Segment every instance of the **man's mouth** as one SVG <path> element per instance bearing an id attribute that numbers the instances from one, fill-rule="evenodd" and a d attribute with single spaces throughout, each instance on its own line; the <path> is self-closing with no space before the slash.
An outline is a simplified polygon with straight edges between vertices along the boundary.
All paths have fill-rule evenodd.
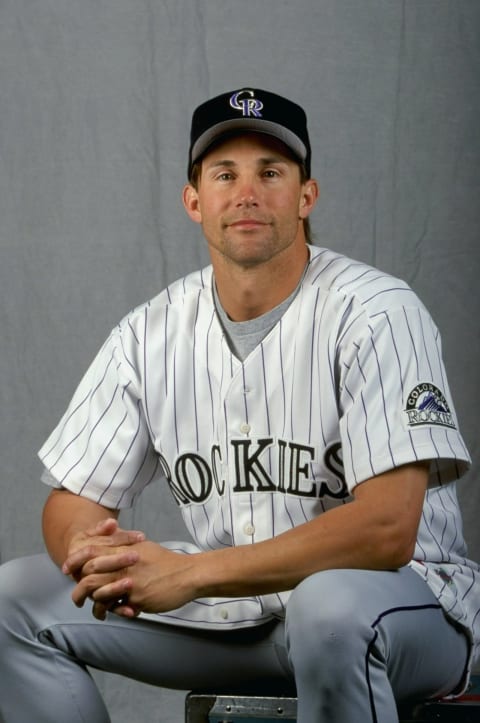
<path id="1" fill-rule="evenodd" d="M 228 223 L 227 226 L 234 229 L 243 230 L 254 230 L 262 227 L 267 225 L 266 222 L 262 221 L 258 219 L 250 218 L 243 218 Z"/>

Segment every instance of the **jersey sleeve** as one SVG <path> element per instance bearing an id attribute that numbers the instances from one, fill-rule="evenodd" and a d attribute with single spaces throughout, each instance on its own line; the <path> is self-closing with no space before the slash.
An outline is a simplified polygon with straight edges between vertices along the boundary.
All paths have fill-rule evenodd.
<path id="1" fill-rule="evenodd" d="M 344 334 L 339 372 L 341 380 L 339 396 L 340 424 L 346 480 L 351 491 L 359 482 L 404 464 L 431 459 L 430 486 L 442 485 L 461 476 L 469 468 L 470 458 L 460 433 L 442 358 L 440 335 L 428 312 L 419 302 L 418 306 L 400 306 L 393 310 L 381 310 L 369 315 L 359 305 Z"/>
<path id="2" fill-rule="evenodd" d="M 158 459 L 152 444 L 144 413 L 135 366 L 132 362 L 135 339 L 133 334 L 131 341 L 120 334 L 120 327 L 112 333 L 99 352 L 80 383 L 63 417 L 39 451 L 39 456 L 46 469 L 42 480 L 54 486 L 63 487 L 109 508 L 122 508 L 131 506 L 136 496 L 157 475 Z"/>

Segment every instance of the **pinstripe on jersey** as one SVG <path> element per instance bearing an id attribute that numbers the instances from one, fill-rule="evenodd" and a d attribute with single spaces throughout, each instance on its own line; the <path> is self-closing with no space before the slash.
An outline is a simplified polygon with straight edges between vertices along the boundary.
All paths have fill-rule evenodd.
<path id="1" fill-rule="evenodd" d="M 458 430 L 442 359 L 439 333 L 422 303 L 404 282 L 328 250 L 310 247 L 310 260 L 300 291 L 279 321 L 243 363 L 232 354 L 213 306 L 211 267 L 178 280 L 150 302 L 134 310 L 114 329 L 80 384 L 64 417 L 39 452 L 48 472 L 45 480 L 114 508 L 130 506 L 148 483 L 166 478 L 196 545 L 171 543 L 172 548 L 190 552 L 258 541 L 276 535 L 348 500 L 356 484 L 394 467 L 420 459 L 434 459 L 413 568 L 425 578 L 449 614 L 480 636 L 480 567 L 467 560 L 453 481 L 467 469 L 470 459 Z M 221 627 L 257 623 L 273 615 L 281 615 L 289 592 L 243 600 L 200 600 L 159 618 L 189 625 Z"/>

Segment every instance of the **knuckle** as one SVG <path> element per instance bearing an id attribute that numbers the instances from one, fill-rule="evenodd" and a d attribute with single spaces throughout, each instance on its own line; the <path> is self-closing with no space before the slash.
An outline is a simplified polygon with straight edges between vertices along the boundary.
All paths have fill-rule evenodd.
<path id="1" fill-rule="evenodd" d="M 95 579 L 91 575 L 84 580 L 84 587 L 86 592 L 88 596 L 90 596 L 94 597 L 95 591 L 97 590 L 98 584 Z"/>
<path id="2" fill-rule="evenodd" d="M 96 574 L 99 569 L 98 563 L 96 559 L 91 559 L 85 566 L 84 570 L 86 575 L 89 575 Z"/>
<path id="3" fill-rule="evenodd" d="M 87 560 L 92 557 L 95 553 L 95 547 L 91 544 L 87 546 L 79 553 L 79 558 Z"/>

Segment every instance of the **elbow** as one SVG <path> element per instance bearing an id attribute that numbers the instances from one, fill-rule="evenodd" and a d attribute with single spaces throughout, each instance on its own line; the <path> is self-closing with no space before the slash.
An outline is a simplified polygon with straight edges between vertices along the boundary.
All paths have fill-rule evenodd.
<path id="1" fill-rule="evenodd" d="M 386 540 L 385 537 L 383 541 L 379 546 L 378 550 L 383 550 L 380 561 L 380 566 L 386 569 L 398 569 L 408 564 L 413 559 L 416 543 L 416 534 L 412 536 L 411 534 L 407 533 L 403 530 L 393 531 L 391 529 Z"/>
<path id="2" fill-rule="evenodd" d="M 399 548 L 394 556 L 392 556 L 394 564 L 394 570 L 405 566 L 412 560 L 415 548 L 415 545 L 404 545 L 403 547 Z"/>
<path id="3" fill-rule="evenodd" d="M 415 550 L 415 541 L 407 540 L 401 540 L 391 546 L 386 559 L 387 564 L 386 568 L 390 570 L 396 570 L 407 565 L 413 557 L 413 554 Z"/>

